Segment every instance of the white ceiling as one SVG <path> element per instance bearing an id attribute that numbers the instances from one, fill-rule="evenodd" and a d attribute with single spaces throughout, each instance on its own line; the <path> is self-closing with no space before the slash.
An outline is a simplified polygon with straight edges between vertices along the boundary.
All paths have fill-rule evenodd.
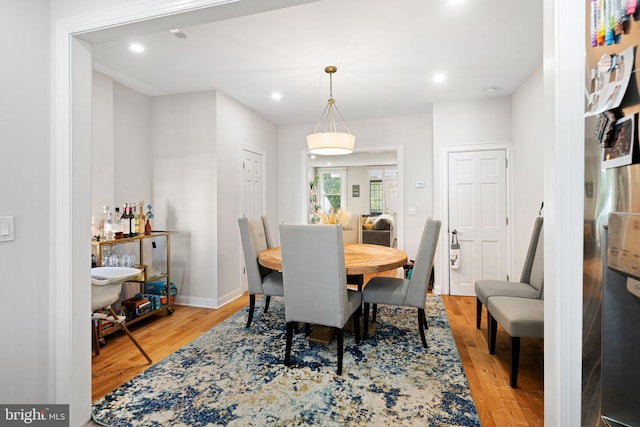
<path id="1" fill-rule="evenodd" d="M 542 1 L 532 0 L 299 0 L 260 2 L 248 0 L 240 3 L 279 7 L 298 3 L 302 4 L 236 17 L 230 14 L 206 24 L 200 24 L 212 19 L 203 11 L 178 17 L 172 22 L 157 20 L 156 26 L 164 29 L 160 32 L 151 32 L 149 22 L 126 26 L 126 31 L 84 35 L 93 43 L 94 68 L 113 77 L 116 81 L 149 95 L 158 95 L 205 90 L 218 90 L 247 106 L 276 125 L 316 124 L 329 96 L 329 77 L 324 71 L 325 65 L 335 65 L 339 69 L 333 78 L 333 95 L 347 122 L 365 119 L 416 114 L 432 111 L 432 103 L 440 101 L 509 95 L 520 86 L 542 61 Z M 166 31 L 179 21 L 187 39 L 178 38 Z M 145 45 L 142 55 L 129 51 L 128 45 L 134 41 Z M 448 77 L 443 84 L 432 83 L 433 74 L 442 72 Z M 271 100 L 271 92 L 280 92 L 282 100 Z M 497 88 L 489 94 L 487 88 Z"/>

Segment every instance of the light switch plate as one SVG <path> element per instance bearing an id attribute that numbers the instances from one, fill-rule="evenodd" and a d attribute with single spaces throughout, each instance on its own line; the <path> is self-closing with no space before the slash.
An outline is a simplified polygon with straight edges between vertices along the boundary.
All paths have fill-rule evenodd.
<path id="1" fill-rule="evenodd" d="M 14 216 L 6 216 L 4 217 L 0 217 L 0 242 L 8 241 L 12 241 L 15 239 L 14 234 Z"/>

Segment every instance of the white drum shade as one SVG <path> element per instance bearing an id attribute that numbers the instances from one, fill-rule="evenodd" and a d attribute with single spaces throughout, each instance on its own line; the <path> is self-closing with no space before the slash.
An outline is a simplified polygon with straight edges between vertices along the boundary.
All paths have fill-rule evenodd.
<path id="1" fill-rule="evenodd" d="M 356 137 L 350 133 L 338 132 L 320 132 L 307 135 L 307 144 L 309 152 L 318 155 L 340 155 L 352 153 L 355 143 Z"/>

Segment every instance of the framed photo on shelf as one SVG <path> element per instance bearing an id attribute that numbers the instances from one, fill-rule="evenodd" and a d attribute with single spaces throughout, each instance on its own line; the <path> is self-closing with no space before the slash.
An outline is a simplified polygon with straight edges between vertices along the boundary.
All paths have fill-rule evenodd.
<path id="1" fill-rule="evenodd" d="M 632 114 L 624 117 L 616 121 L 613 141 L 610 146 L 603 147 L 603 168 L 610 168 L 632 164 L 637 151 L 636 119 L 636 115 Z"/>

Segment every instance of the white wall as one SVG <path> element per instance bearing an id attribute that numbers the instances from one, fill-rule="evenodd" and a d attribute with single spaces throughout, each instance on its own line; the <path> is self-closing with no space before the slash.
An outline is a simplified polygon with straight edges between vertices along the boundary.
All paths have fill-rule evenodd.
<path id="1" fill-rule="evenodd" d="M 93 71 L 92 76 L 92 124 L 92 217 L 97 223 L 103 206 L 108 206 L 112 211 L 115 207 L 115 190 L 114 185 L 115 179 L 114 142 L 114 86 L 113 81 L 109 76 Z"/>
<path id="2" fill-rule="evenodd" d="M 512 172 L 513 176 L 513 214 L 511 218 L 511 222 L 513 233 L 513 268 L 512 279 L 519 280 L 534 222 L 544 197 L 543 185 L 544 179 L 543 171 L 544 159 L 543 143 L 544 139 L 544 130 L 543 113 L 544 109 L 543 72 L 541 64 L 531 75 L 528 79 L 512 96 L 513 146 Z"/>
<path id="3" fill-rule="evenodd" d="M 369 206 L 370 191 L 369 184 L 368 167 L 347 167 L 346 174 L 346 206 L 348 210 L 354 214 L 361 215 L 370 211 Z M 353 185 L 359 185 L 360 190 L 359 197 L 355 198 L 353 197 L 352 188 Z"/>
<path id="4" fill-rule="evenodd" d="M 171 280 L 177 285 L 179 293 L 177 299 L 189 297 L 207 307 L 215 307 L 217 294 L 216 279 L 218 273 L 216 262 L 217 242 L 216 213 L 217 209 L 216 196 L 217 181 L 216 164 L 217 160 L 216 145 L 216 93 L 211 91 L 154 97 L 151 102 L 152 109 L 151 122 L 153 173 L 153 195 L 154 217 L 152 224 L 154 229 L 177 231 L 171 238 Z"/>
<path id="5" fill-rule="evenodd" d="M 264 186 L 264 213 L 269 219 L 271 233 L 275 240 L 278 235 L 278 185 L 277 130 L 275 126 L 248 108 L 218 91 L 216 112 L 218 157 L 217 168 L 218 185 L 216 198 L 217 202 L 217 238 L 218 250 L 217 255 L 218 269 L 218 305 L 222 305 L 241 295 L 241 257 L 240 238 L 237 220 L 241 215 L 243 183 L 241 154 L 244 148 L 263 155 Z"/>
<path id="6" fill-rule="evenodd" d="M 542 123 L 544 114 L 542 68 L 541 64 L 514 94 L 513 96 L 441 103 L 434 105 L 434 150 L 440 151 L 445 147 L 455 145 L 501 143 L 507 142 L 511 144 L 510 172 L 512 180 L 510 194 L 512 198 L 510 203 L 512 214 L 510 218 L 512 247 L 510 263 L 511 278 L 518 281 L 526 254 L 534 220 L 537 215 L 543 196 L 543 168 L 544 162 L 543 137 L 544 127 Z M 441 204 L 442 196 L 441 191 L 436 197 L 437 211 L 444 215 L 445 209 Z M 442 264 L 443 248 L 446 242 L 441 239 L 438 261 Z M 443 165 L 436 161 L 435 169 L 439 180 Z M 437 187 L 445 191 L 446 187 L 444 183 Z"/>
<path id="7" fill-rule="evenodd" d="M 389 147 L 403 147 L 403 157 L 399 161 L 399 185 L 403 185 L 404 194 L 404 205 L 401 211 L 405 213 L 398 222 L 402 222 L 402 236 L 398 236 L 399 245 L 407 252 L 410 257 L 415 257 L 422 229 L 427 217 L 434 215 L 433 193 L 434 195 L 433 178 L 432 115 L 427 113 L 418 115 L 349 122 L 350 131 L 357 137 L 355 151 L 364 151 Z M 279 221 L 298 223 L 306 223 L 307 175 L 305 158 L 306 150 L 306 136 L 313 128 L 313 124 L 302 126 L 279 127 L 278 131 L 280 172 L 279 177 L 279 190 L 280 204 Z M 406 210 L 406 206 L 415 206 L 417 215 L 406 215 Z M 425 188 L 415 188 L 415 181 L 422 181 L 426 183 Z M 403 201 L 398 199 L 399 206 Z"/>
<path id="8" fill-rule="evenodd" d="M 237 217 L 241 215 L 241 149 L 246 148 L 263 154 L 265 170 L 265 213 L 273 220 L 272 228 L 277 229 L 277 155 L 276 128 L 255 113 L 221 93 L 201 92 L 151 98 L 113 82 L 110 78 L 94 72 L 93 103 L 93 169 L 93 194 L 94 216 L 98 216 L 102 205 L 119 206 L 126 201 L 152 203 L 155 217 L 152 221 L 153 229 L 177 231 L 171 238 L 171 279 L 179 288 L 177 303 L 215 308 L 241 295 L 241 265 Z M 217 250 L 222 240 L 224 251 Z"/>
<path id="9" fill-rule="evenodd" d="M 48 2 L 3 1 L 0 7 L 0 47 L 3 65 L 0 69 L 0 163 L 0 216 L 15 216 L 15 241 L 0 242 L 0 284 L 4 303 L 0 315 L 2 350 L 0 354 L 0 403 L 50 402 L 52 383 L 48 363 L 51 349 L 49 319 L 50 294 L 48 285 L 49 237 L 50 130 L 50 27 Z M 16 34 L 26 35 L 17 42 Z"/>
<path id="10" fill-rule="evenodd" d="M 115 204 L 111 207 L 120 206 L 126 203 L 145 201 L 145 204 L 151 200 L 152 188 L 152 171 L 150 130 L 151 126 L 151 102 L 149 97 L 114 82 L 113 100 L 114 104 L 113 118 L 114 156 L 114 190 Z"/>
<path id="11" fill-rule="evenodd" d="M 122 207 L 124 203 L 145 201 L 145 206 L 151 199 L 152 179 L 152 170 L 150 137 L 151 121 L 151 107 L 150 98 L 133 90 L 116 83 L 108 76 L 94 71 L 92 78 L 92 215 L 97 219 L 102 211 L 102 206 L 108 205 L 113 212 L 116 207 Z"/>
<path id="12" fill-rule="evenodd" d="M 448 262 L 448 226 L 447 207 L 442 205 L 447 188 L 446 167 L 447 163 L 446 150 L 453 146 L 482 146 L 483 144 L 506 143 L 510 144 L 512 119 L 511 102 L 510 96 L 435 103 L 433 109 L 433 125 L 434 155 L 436 159 L 434 166 L 436 194 L 435 206 L 436 216 L 443 220 L 439 243 L 435 259 L 435 290 L 448 293 L 449 288 L 448 283 L 449 277 Z"/>

